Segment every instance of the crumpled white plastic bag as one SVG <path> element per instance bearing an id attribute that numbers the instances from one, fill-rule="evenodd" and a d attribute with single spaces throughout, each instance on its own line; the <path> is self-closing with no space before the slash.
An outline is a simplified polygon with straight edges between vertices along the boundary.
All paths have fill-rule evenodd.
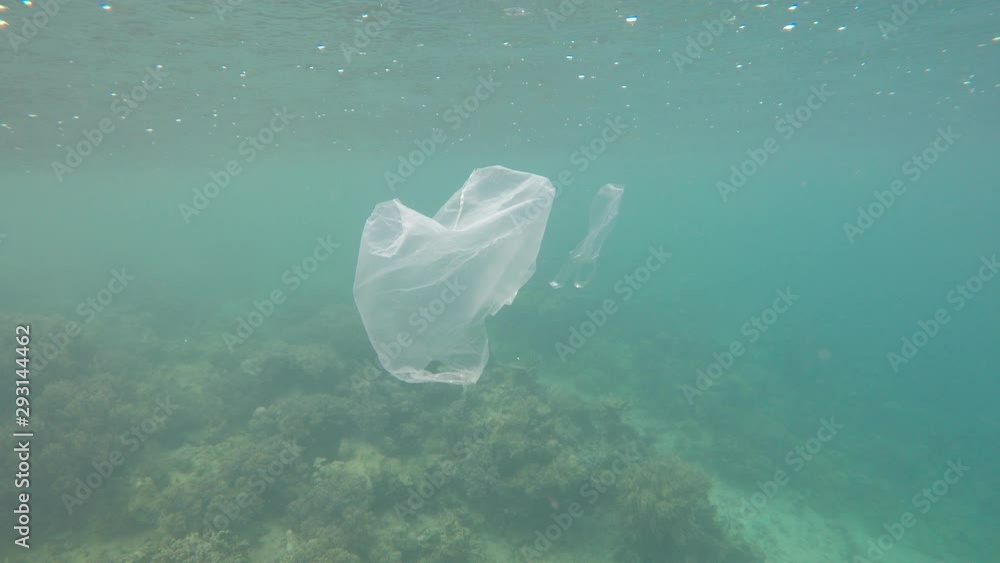
<path id="1" fill-rule="evenodd" d="M 477 381 L 490 358 L 485 320 L 512 301 L 532 275 L 556 190 L 547 178 L 498 166 L 476 169 L 465 183 L 432 218 L 422 215 L 396 199 L 378 204 L 364 226 L 354 285 L 354 297 L 368 335 L 384 368 L 392 375 L 405 382 L 444 382 L 469 385 Z"/>

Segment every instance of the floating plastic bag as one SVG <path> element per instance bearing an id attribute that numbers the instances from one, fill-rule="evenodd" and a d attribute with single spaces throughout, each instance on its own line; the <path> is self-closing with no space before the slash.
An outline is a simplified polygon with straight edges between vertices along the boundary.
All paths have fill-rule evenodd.
<path id="1" fill-rule="evenodd" d="M 489 359 L 488 339 L 484 321 L 513 299 L 535 271 L 535 262 L 556 191 L 548 178 L 495 166 L 475 170 L 459 191 L 431 218 L 409 209 L 397 199 L 378 204 L 368 219 L 362 235 L 354 287 L 354 297 L 368 335 L 385 370 L 404 382 L 476 383 Z"/>
<path id="2" fill-rule="evenodd" d="M 589 232 L 571 252 L 569 258 L 555 279 L 549 283 L 554 288 L 561 288 L 572 276 L 574 287 L 581 288 L 589 283 L 596 271 L 596 261 L 599 256 L 603 243 L 612 230 L 616 221 L 623 191 L 623 187 L 610 184 L 606 184 L 598 191 L 593 200 L 591 207 Z"/>

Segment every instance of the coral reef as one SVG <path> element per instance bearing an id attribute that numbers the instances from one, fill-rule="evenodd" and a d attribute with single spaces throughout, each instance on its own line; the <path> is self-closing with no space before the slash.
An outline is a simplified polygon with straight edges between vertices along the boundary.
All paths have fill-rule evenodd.
<path id="1" fill-rule="evenodd" d="M 86 369 L 54 376 L 39 392 L 39 426 L 45 430 L 45 448 L 40 450 L 39 481 L 50 489 L 38 503 L 61 515 L 64 495 L 78 495 L 90 474 L 111 467 L 66 515 L 52 519 L 49 525 L 66 530 L 66 544 L 50 560 L 211 561 L 471 563 L 504 560 L 571 505 L 600 490 L 607 498 L 589 519 L 622 525 L 615 535 L 635 544 L 636 551 L 622 545 L 622 553 L 645 557 L 666 546 L 680 554 L 725 556 L 726 539 L 715 526 L 705 484 L 696 475 L 669 462 L 639 460 L 623 473 L 618 486 L 608 489 L 597 482 L 625 451 L 652 452 L 651 442 L 625 421 L 631 403 L 611 394 L 584 401 L 579 395 L 541 382 L 534 367 L 493 365 L 476 386 L 408 385 L 387 376 L 366 360 L 352 364 L 325 343 L 287 344 L 273 339 L 227 352 L 222 341 L 197 343 L 191 354 L 171 362 L 163 353 L 180 345 L 158 342 L 132 320 L 108 317 L 109 329 L 122 340 L 112 356 L 93 351 L 86 356 Z M 554 552 L 586 548 L 587 534 L 575 529 L 578 540 L 553 546 Z M 84 521 L 100 550 L 68 539 L 82 530 Z M 130 337 L 144 358 L 129 357 Z M 126 518 L 90 518 L 101 513 L 123 514 Z"/>
<path id="2" fill-rule="evenodd" d="M 204 533 L 195 533 L 158 544 L 145 545 L 120 559 L 120 563 L 245 563 L 250 560 L 246 557 L 246 543 L 233 541 L 226 532 L 208 532 Z"/>
<path id="3" fill-rule="evenodd" d="M 675 560 L 687 563 L 747 563 L 755 559 L 746 547 L 727 537 L 717 520 L 715 508 L 709 502 L 710 481 L 704 473 L 672 456 L 660 456 L 646 463 L 633 465 L 623 472 L 618 488 L 617 502 L 625 527 L 627 542 L 621 557 L 623 561 Z"/>

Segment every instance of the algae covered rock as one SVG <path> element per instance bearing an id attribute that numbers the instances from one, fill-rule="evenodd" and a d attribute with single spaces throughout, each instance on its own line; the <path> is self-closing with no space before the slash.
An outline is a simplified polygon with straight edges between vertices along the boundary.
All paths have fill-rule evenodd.
<path id="1" fill-rule="evenodd" d="M 746 548 L 727 536 L 717 519 L 716 510 L 709 500 L 711 482 L 706 474 L 673 456 L 661 456 L 642 463 L 632 465 L 623 472 L 617 488 L 617 504 L 623 521 L 627 542 L 622 552 L 623 561 L 674 560 L 695 563 L 748 563 L 756 560 Z"/>
<path id="2" fill-rule="evenodd" d="M 246 557 L 247 543 L 232 538 L 228 532 L 206 532 L 190 534 L 180 538 L 170 539 L 158 544 L 147 544 L 118 560 L 122 563 L 246 563 L 250 560 Z"/>

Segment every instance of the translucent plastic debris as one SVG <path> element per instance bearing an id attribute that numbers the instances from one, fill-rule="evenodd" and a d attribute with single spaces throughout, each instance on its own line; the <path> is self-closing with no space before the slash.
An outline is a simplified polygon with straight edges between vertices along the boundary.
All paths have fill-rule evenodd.
<path id="1" fill-rule="evenodd" d="M 464 184 L 431 219 L 409 208 L 396 199 L 378 204 L 365 224 L 360 247 L 353 294 L 368 335 L 385 370 L 405 382 L 443 382 L 468 385 L 477 381 L 490 358 L 485 320 L 513 300 L 532 274 L 556 190 L 546 177 L 495 166 L 475 170 Z"/>
<path id="2" fill-rule="evenodd" d="M 596 262 L 605 241 L 615 225 L 623 192 L 623 187 L 607 183 L 598 191 L 591 204 L 589 232 L 573 250 L 558 275 L 550 282 L 550 286 L 557 289 L 563 287 L 571 277 L 575 288 L 582 288 L 588 284 L 596 272 Z"/>

